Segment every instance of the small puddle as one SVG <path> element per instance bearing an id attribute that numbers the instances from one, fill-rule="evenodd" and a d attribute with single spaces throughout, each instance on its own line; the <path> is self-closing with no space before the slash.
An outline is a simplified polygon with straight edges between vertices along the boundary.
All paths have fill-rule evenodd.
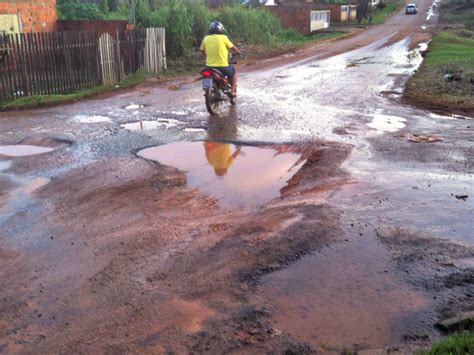
<path id="1" fill-rule="evenodd" d="M 6 203 L 0 210 L 0 226 L 9 218 L 19 211 L 29 206 L 33 198 L 34 192 L 36 191 L 50 182 L 50 179 L 43 177 L 39 177 L 24 182 L 19 187 L 8 193 L 6 199 Z"/>
<path id="2" fill-rule="evenodd" d="M 442 119 L 455 120 L 460 119 L 467 120 L 471 120 L 472 118 L 465 116 L 454 114 L 443 114 L 429 113 L 429 117 L 437 119 Z"/>
<path id="3" fill-rule="evenodd" d="M 369 127 L 374 129 L 380 132 L 386 132 L 388 133 L 395 132 L 405 127 L 406 119 L 401 117 L 378 114 L 374 114 L 372 122 L 368 124 Z"/>
<path id="4" fill-rule="evenodd" d="M 20 193 L 31 194 L 48 183 L 49 183 L 50 179 L 42 177 L 41 177 L 28 181 L 26 184 L 14 191 L 14 193 Z"/>
<path id="5" fill-rule="evenodd" d="M 11 166 L 11 161 L 0 161 L 0 172 L 2 172 L 9 169 Z"/>
<path id="6" fill-rule="evenodd" d="M 123 124 L 122 123 L 121 127 L 128 130 L 137 131 L 141 131 L 157 129 L 163 125 L 156 121 L 137 121 L 139 122 L 135 122 Z"/>
<path id="7" fill-rule="evenodd" d="M 207 131 L 203 128 L 186 128 L 185 127 L 184 132 L 193 133 L 197 133 L 203 132 Z"/>
<path id="8" fill-rule="evenodd" d="M 198 188 L 206 194 L 216 197 L 225 205 L 232 207 L 263 204 L 280 195 L 280 189 L 285 186 L 287 181 L 300 169 L 304 162 L 300 160 L 300 155 L 295 153 L 281 153 L 274 149 L 266 147 L 240 146 L 220 142 L 207 141 L 203 142 L 188 142 L 176 143 L 143 149 L 138 152 L 138 156 L 174 167 L 187 173 L 187 182 L 189 186 Z"/>
<path id="9" fill-rule="evenodd" d="M 98 115 L 86 116 L 88 115 L 77 115 L 73 117 L 73 120 L 80 123 L 98 123 L 111 122 L 111 120 L 109 117 Z"/>
<path id="10" fill-rule="evenodd" d="M 53 151 L 55 148 L 46 147 L 29 145 L 8 145 L 4 146 L 0 146 L 0 155 L 3 155 L 11 157 L 19 157 L 35 155 L 46 153 Z"/>
<path id="11" fill-rule="evenodd" d="M 144 107 L 144 105 L 136 104 L 131 104 L 127 106 L 124 108 L 127 110 L 136 110 Z"/>
<path id="12" fill-rule="evenodd" d="M 287 268 L 264 277 L 258 293 L 261 304 L 270 310 L 273 327 L 286 332 L 298 340 L 321 346 L 328 350 L 337 350 L 350 349 L 356 344 L 363 344 L 371 348 L 390 346 L 402 343 L 405 335 L 416 334 L 426 334 L 430 328 L 425 322 L 433 316 L 429 299 L 424 295 L 411 289 L 398 278 L 390 269 L 389 257 L 383 249 L 372 240 L 341 243 L 305 258 L 291 265 Z"/>
<path id="13" fill-rule="evenodd" d="M 166 129 L 177 126 L 184 123 L 175 119 L 160 119 L 158 120 L 146 120 L 122 124 L 121 127 L 128 130 L 137 131 L 142 131 L 158 129 L 163 127 Z"/>

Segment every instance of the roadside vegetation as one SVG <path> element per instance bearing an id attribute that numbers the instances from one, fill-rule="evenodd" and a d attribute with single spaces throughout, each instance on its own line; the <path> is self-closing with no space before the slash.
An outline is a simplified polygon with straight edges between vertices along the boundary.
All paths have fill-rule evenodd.
<path id="1" fill-rule="evenodd" d="M 269 48 L 302 43 L 342 35 L 341 33 L 321 36 L 305 36 L 292 29 L 284 29 L 277 18 L 262 8 L 249 8 L 238 5 L 227 5 L 213 11 L 208 8 L 203 0 L 136 0 L 135 22 L 138 27 L 165 27 L 167 31 L 167 54 L 171 60 L 182 59 L 187 56 L 192 58 L 193 50 L 198 47 L 208 28 L 209 23 L 214 20 L 218 20 L 224 23 L 230 38 L 236 43 L 241 43 L 245 45 L 256 45 Z M 58 0 L 58 9 L 61 19 L 125 19 L 130 20 L 131 11 L 129 2 L 122 2 L 118 0 L 100 0 L 88 2 L 81 0 Z"/>
<path id="2" fill-rule="evenodd" d="M 41 107 L 63 103 L 68 103 L 95 96 L 108 93 L 135 86 L 147 80 L 147 79 L 155 77 L 157 75 L 143 72 L 137 72 L 122 82 L 118 85 L 97 86 L 90 88 L 83 89 L 73 93 L 67 94 L 38 95 L 19 98 L 13 101 L 5 101 L 7 102 L 0 101 L 0 110 L 24 109 L 25 108 Z"/>
<path id="3" fill-rule="evenodd" d="M 474 114 L 474 3 L 467 1 L 448 1 L 441 4 L 440 25 L 440 31 L 434 36 L 426 54 L 425 59 L 416 74 L 408 81 L 404 94 L 404 99 L 408 102 L 422 105 L 432 109 L 461 111 L 470 114 Z"/>
<path id="4" fill-rule="evenodd" d="M 474 354 L 474 332 L 460 332 L 455 334 L 454 334 L 433 345 L 430 350 L 422 352 L 418 355 L 457 355 Z"/>

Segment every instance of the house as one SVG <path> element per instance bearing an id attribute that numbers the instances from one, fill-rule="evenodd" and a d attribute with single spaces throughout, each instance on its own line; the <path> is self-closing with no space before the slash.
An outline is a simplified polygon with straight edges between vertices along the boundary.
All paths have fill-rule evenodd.
<path id="1" fill-rule="evenodd" d="M 285 28 L 292 28 L 303 34 L 308 34 L 316 30 L 327 28 L 331 22 L 338 23 L 352 21 L 356 20 L 357 10 L 357 0 L 343 0 L 339 3 L 336 3 L 323 0 L 274 0 L 275 6 L 267 6 L 268 10 L 278 17 Z"/>
<path id="2" fill-rule="evenodd" d="M 56 8 L 56 0 L 0 0 L 0 33 L 20 33 L 37 32 L 54 31 L 56 28 L 57 13 Z"/>

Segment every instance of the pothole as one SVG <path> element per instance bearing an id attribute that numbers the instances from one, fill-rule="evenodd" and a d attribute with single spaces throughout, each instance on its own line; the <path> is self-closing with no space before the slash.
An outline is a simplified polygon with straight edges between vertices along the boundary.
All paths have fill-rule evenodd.
<path id="1" fill-rule="evenodd" d="M 304 162 L 299 154 L 288 152 L 280 146 L 272 147 L 239 146 L 227 143 L 210 141 L 202 142 L 186 142 L 176 143 L 143 149 L 136 154 L 140 157 L 174 167 L 186 172 L 188 186 L 198 188 L 206 194 L 216 197 L 222 204 L 231 207 L 237 207 L 263 204 L 280 195 L 280 189 L 284 187 L 289 179 L 300 169 Z"/>
<path id="2" fill-rule="evenodd" d="M 55 148 L 38 146 L 30 145 L 6 145 L 4 146 L 0 146 L 0 155 L 11 157 L 19 157 L 35 155 L 47 153 L 55 150 Z"/>

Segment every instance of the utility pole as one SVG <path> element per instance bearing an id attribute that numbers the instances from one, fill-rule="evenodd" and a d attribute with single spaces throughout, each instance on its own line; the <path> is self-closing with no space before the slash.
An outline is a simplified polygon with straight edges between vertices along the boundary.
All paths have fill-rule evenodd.
<path id="1" fill-rule="evenodd" d="M 131 20 L 133 24 L 136 24 L 136 0 L 131 0 Z"/>

